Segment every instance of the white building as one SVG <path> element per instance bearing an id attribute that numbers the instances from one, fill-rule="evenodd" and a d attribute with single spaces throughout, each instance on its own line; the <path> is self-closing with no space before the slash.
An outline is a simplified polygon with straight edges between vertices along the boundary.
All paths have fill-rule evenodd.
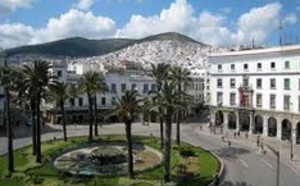
<path id="1" fill-rule="evenodd" d="M 292 136 L 293 142 L 300 142 L 300 48 L 300 45 L 288 46 L 274 48 L 258 49 L 211 54 L 208 59 L 211 65 L 210 72 L 210 90 L 211 98 L 210 103 L 212 110 L 211 121 L 218 125 L 222 123 L 225 129 L 233 129 L 237 131 L 249 131 L 249 133 L 261 133 L 267 137 L 276 137 L 279 139 L 288 139 Z"/>
<path id="2" fill-rule="evenodd" d="M 118 97 L 122 97 L 127 90 L 133 89 L 138 91 L 141 96 L 147 97 L 150 90 L 154 90 L 156 86 L 154 79 L 150 77 L 147 73 L 140 70 L 138 74 L 136 68 L 132 70 L 127 68 L 117 71 L 114 69 L 105 73 L 104 77 L 107 84 L 109 88 L 109 92 L 102 94 L 97 95 L 98 112 L 103 114 L 108 110 L 113 109 Z M 88 102 L 87 95 L 82 95 L 71 99 L 65 103 L 65 109 L 67 113 L 67 119 L 69 123 L 80 123 L 88 121 Z M 87 69 L 80 64 L 71 64 L 67 65 L 66 63 L 52 63 L 53 67 L 50 71 L 59 78 L 59 81 L 69 83 L 71 84 L 76 82 L 81 76 L 82 74 L 91 69 Z M 199 76 L 193 75 L 192 77 L 193 81 L 189 85 L 187 88 L 188 93 L 193 96 L 195 105 L 203 103 L 204 99 L 204 94 L 203 87 L 204 79 Z M 47 104 L 46 108 L 47 112 L 48 118 L 52 123 L 60 123 L 61 119 L 61 115 L 60 110 L 55 104 Z M 155 116 L 150 116 L 152 121 L 155 121 L 157 117 Z M 93 67 L 92 70 L 96 70 Z M 85 71 L 81 70 L 85 69 Z"/>

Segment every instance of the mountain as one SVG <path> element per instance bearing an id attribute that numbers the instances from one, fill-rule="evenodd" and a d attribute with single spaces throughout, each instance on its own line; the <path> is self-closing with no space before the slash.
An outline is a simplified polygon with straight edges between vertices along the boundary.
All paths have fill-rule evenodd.
<path id="1" fill-rule="evenodd" d="M 12 49 L 6 50 L 8 56 L 21 55 L 19 54 L 28 55 L 35 55 L 56 56 L 60 56 L 81 57 L 86 57 L 100 55 L 112 52 L 121 49 L 134 43 L 136 40 L 128 39 L 115 39 L 95 40 L 91 40 L 78 37 L 70 38 L 38 45 L 24 46 Z"/>
<path id="2" fill-rule="evenodd" d="M 79 37 L 65 39 L 48 43 L 36 45 L 24 46 L 7 50 L 5 51 L 9 57 L 17 55 L 33 55 L 54 56 L 58 56 L 81 57 L 85 57 L 98 56 L 110 53 L 134 45 L 146 42 L 157 41 L 171 41 L 171 40 L 183 43 L 193 43 L 201 45 L 206 45 L 181 34 L 173 32 L 169 32 L 165 33 L 151 36 L 140 39 L 113 39 L 95 40 L 91 40 Z"/>

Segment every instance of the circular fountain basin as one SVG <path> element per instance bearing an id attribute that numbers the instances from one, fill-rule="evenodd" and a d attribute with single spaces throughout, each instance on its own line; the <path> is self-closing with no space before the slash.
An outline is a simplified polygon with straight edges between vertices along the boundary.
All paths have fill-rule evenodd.
<path id="1" fill-rule="evenodd" d="M 127 148 L 126 143 L 122 142 L 118 143 L 114 142 L 102 142 L 98 144 L 93 144 L 92 146 L 80 147 L 67 152 L 60 155 L 54 159 L 53 164 L 55 168 L 61 171 L 69 173 L 73 175 L 96 175 L 100 176 L 115 175 L 123 175 L 127 173 Z M 138 172 L 147 169 L 152 168 L 162 163 L 162 156 L 161 152 L 150 147 L 139 144 L 133 144 L 134 171 Z"/>

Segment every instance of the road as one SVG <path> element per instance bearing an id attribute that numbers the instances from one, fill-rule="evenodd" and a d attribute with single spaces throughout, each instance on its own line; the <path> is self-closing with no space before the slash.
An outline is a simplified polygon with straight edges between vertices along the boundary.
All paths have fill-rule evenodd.
<path id="1" fill-rule="evenodd" d="M 233 185 L 254 186 L 276 186 L 276 160 L 274 157 L 260 154 L 254 149 L 237 144 L 234 143 L 229 147 L 218 138 L 197 133 L 198 124 L 183 124 L 181 128 L 181 136 L 182 140 L 197 146 L 200 146 L 208 150 L 214 151 L 223 161 L 225 165 L 225 176 L 224 178 L 225 182 L 233 183 Z M 284 164 L 280 164 L 280 185 L 289 186 L 300 186 L 300 175 L 299 175 Z M 159 129 L 157 124 L 152 124 L 148 127 L 140 124 L 134 124 L 133 129 L 133 133 L 137 135 L 148 135 L 152 134 L 158 136 L 159 134 Z M 99 129 L 100 134 L 124 134 L 124 124 L 113 124 L 111 125 L 106 125 Z M 88 134 L 87 127 L 80 126 L 76 127 L 68 127 L 68 136 L 79 136 Z M 31 137 L 24 137 L 26 138 L 15 139 L 14 144 L 15 148 L 18 148 L 27 145 L 31 143 Z M 47 133 L 42 135 L 42 140 L 45 140 L 62 137 L 62 132 L 57 132 L 57 129 L 56 132 Z M 0 137 L 0 154 L 6 153 L 6 138 Z M 173 136 L 175 133 L 173 129 Z"/>

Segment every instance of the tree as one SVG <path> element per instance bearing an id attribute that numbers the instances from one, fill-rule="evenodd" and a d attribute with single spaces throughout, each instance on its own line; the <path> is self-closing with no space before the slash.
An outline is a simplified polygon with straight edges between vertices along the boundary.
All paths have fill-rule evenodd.
<path id="1" fill-rule="evenodd" d="M 96 94 L 99 92 L 104 92 L 108 90 L 108 88 L 104 81 L 102 74 L 93 71 L 89 71 L 85 73 L 82 76 L 79 81 L 78 88 L 80 94 L 86 93 L 88 97 L 89 107 L 89 119 L 90 117 L 89 126 L 89 136 L 88 140 L 91 141 L 93 140 L 93 123 L 95 123 L 95 134 L 98 135 L 97 117 L 96 116 L 97 112 L 96 108 L 97 108 L 96 98 Z M 94 114 L 93 111 L 93 101 L 94 103 Z"/>
<path id="2" fill-rule="evenodd" d="M 12 126 L 11 115 L 11 111 L 10 102 L 11 104 L 10 97 L 10 91 L 14 89 L 14 83 L 16 80 L 17 75 L 17 71 L 13 71 L 15 70 L 6 66 L 1 68 L 0 69 L 0 85 L 4 87 L 5 99 L 6 97 L 5 104 L 5 118 L 7 130 L 8 146 L 8 170 L 9 174 L 13 173 L 14 171 L 14 164 L 13 145 L 13 135 Z M 6 61 L 5 60 L 5 65 L 6 65 Z"/>
<path id="3" fill-rule="evenodd" d="M 155 79 L 157 91 L 160 92 L 162 88 L 163 82 L 167 79 L 168 75 L 168 70 L 170 69 L 170 65 L 168 64 L 163 63 L 159 63 L 156 67 L 154 64 L 151 64 L 151 76 Z M 160 131 L 161 145 L 160 145 L 162 150 L 164 146 L 164 134 L 163 132 L 164 128 L 163 124 L 164 120 L 162 113 L 162 108 L 160 107 L 159 106 L 158 110 L 160 125 Z"/>
<path id="4" fill-rule="evenodd" d="M 171 68 L 170 79 L 172 83 L 176 88 L 178 92 L 182 92 L 182 86 L 187 86 L 189 82 L 192 82 L 192 80 L 190 77 L 190 71 L 187 69 L 182 68 L 178 66 L 175 66 Z M 183 115 L 183 111 L 182 109 L 178 109 L 176 112 L 176 141 L 177 145 L 180 145 L 180 123 L 182 119 Z M 184 102 L 182 103 L 186 105 L 189 103 L 189 100 L 184 97 L 185 94 L 182 95 L 184 96 L 180 99 Z"/>
<path id="5" fill-rule="evenodd" d="M 94 117 L 95 131 L 95 136 L 98 136 L 98 128 L 97 105 L 97 94 L 100 93 L 104 93 L 109 91 L 109 89 L 102 74 L 100 73 L 94 73 L 95 84 L 94 85 Z"/>
<path id="6" fill-rule="evenodd" d="M 132 178 L 134 177 L 133 168 L 133 160 L 132 145 L 132 141 L 131 126 L 134 121 L 135 116 L 137 116 L 141 111 L 142 110 L 140 105 L 139 103 L 143 100 L 139 99 L 138 100 L 138 95 L 137 91 L 133 90 L 128 90 L 125 94 L 121 99 L 119 98 L 116 106 L 115 111 L 120 120 L 125 123 L 126 135 L 127 140 L 128 158 L 128 175 L 131 179 Z"/>
<path id="7" fill-rule="evenodd" d="M 178 92 L 177 90 L 173 88 L 173 84 L 169 81 L 164 81 L 164 83 L 163 83 L 160 91 L 156 91 L 152 92 L 153 96 L 154 103 L 153 108 L 154 109 L 160 108 L 164 117 L 165 121 L 165 128 L 164 149 L 164 181 L 169 183 L 170 179 L 170 172 L 171 150 L 171 145 L 172 123 L 172 119 L 176 110 L 182 108 L 182 101 L 181 97 L 183 93 L 182 92 Z"/>
<path id="8" fill-rule="evenodd" d="M 63 130 L 64 141 L 67 141 L 66 123 L 66 122 L 64 105 L 66 101 L 67 100 L 71 97 L 68 85 L 64 83 L 56 83 L 55 85 L 49 86 L 50 90 L 48 97 L 48 101 L 54 101 L 60 108 L 62 114 L 62 118 Z"/>
<path id="9" fill-rule="evenodd" d="M 33 66 L 24 65 L 23 67 L 23 71 L 25 78 L 24 77 L 23 87 L 21 88 L 26 94 L 30 100 L 31 104 L 32 112 L 33 117 L 36 116 L 36 122 L 33 126 L 35 129 L 32 130 L 36 132 L 36 161 L 37 163 L 41 163 L 42 156 L 41 151 L 41 124 L 40 120 L 41 116 L 41 112 L 40 107 L 42 99 L 46 97 L 48 89 L 48 87 L 50 84 L 55 82 L 56 77 L 51 75 L 49 71 L 51 67 L 49 63 L 44 61 L 37 60 L 35 60 Z"/>

